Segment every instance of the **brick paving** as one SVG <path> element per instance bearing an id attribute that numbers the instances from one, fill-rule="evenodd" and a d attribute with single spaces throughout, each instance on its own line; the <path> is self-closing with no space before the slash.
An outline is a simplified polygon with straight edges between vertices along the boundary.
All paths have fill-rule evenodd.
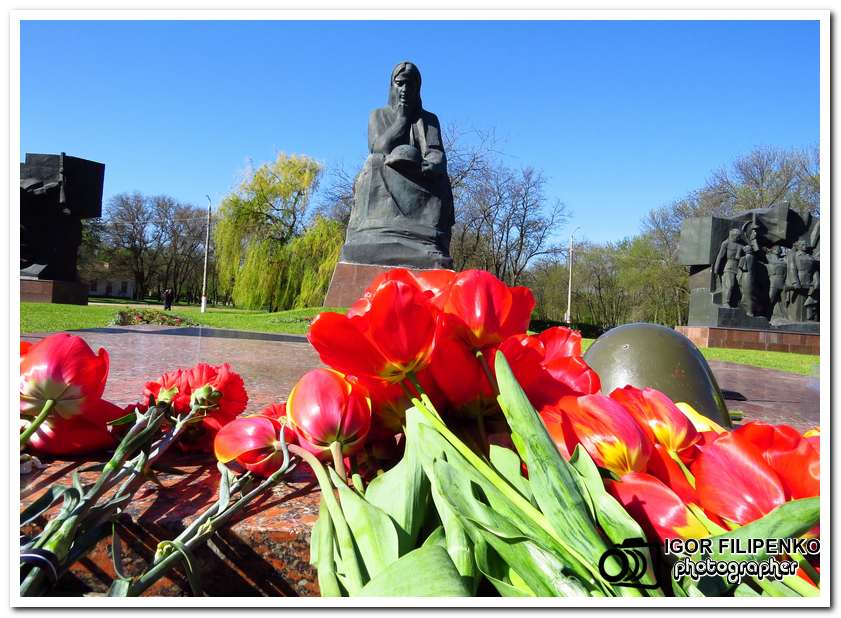
<path id="1" fill-rule="evenodd" d="M 189 367 L 199 362 L 214 364 L 228 363 L 243 376 L 249 396 L 248 411 L 255 411 L 268 404 L 285 400 L 294 384 L 307 370 L 321 365 L 317 355 L 303 336 L 255 333 L 198 327 L 133 326 L 100 328 L 77 331 L 94 349 L 104 347 L 109 352 L 111 363 L 105 397 L 122 406 L 142 399 L 144 383 L 178 367 Z M 745 411 L 745 419 L 790 424 L 803 431 L 819 423 L 819 378 L 713 360 L 710 365 L 727 399 L 728 408 Z M 25 340 L 36 341 L 45 334 L 24 335 Z"/>

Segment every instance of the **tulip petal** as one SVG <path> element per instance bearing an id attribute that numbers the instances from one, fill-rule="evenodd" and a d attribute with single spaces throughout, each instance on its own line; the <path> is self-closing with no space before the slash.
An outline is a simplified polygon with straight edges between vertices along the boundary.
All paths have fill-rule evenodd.
<path id="1" fill-rule="evenodd" d="M 382 284 L 372 296 L 370 309 L 366 315 L 367 321 L 367 336 L 378 349 L 393 369 L 395 381 L 402 380 L 408 371 L 417 371 L 423 369 L 428 362 L 434 340 L 436 321 L 433 309 L 427 297 L 415 287 L 399 281 L 389 281 Z M 381 374 L 384 379 L 393 377 Z"/>
<path id="2" fill-rule="evenodd" d="M 724 433 L 726 429 L 716 423 L 712 420 L 704 416 L 697 411 L 690 405 L 684 402 L 676 402 L 675 405 L 692 423 L 698 432 L 702 432 L 713 431 L 718 434 Z"/>
<path id="3" fill-rule="evenodd" d="M 278 433 L 271 419 L 258 416 L 236 418 L 225 425 L 217 432 L 214 442 L 214 452 L 217 460 L 223 463 L 229 462 L 248 452 L 272 447 L 278 441 Z"/>
<path id="4" fill-rule="evenodd" d="M 820 496 L 820 457 L 808 440 L 802 437 L 797 430 L 787 425 L 775 425 L 759 422 L 750 422 L 733 432 L 743 436 L 760 450 L 764 459 L 778 475 L 789 498 L 796 499 L 816 496 Z"/>
<path id="5" fill-rule="evenodd" d="M 581 356 L 581 335 L 578 331 L 565 327 L 558 326 L 547 329 L 540 333 L 537 337 L 544 347 L 546 360 L 550 363 L 553 359 L 574 356 Z"/>
<path id="6" fill-rule="evenodd" d="M 692 467 L 696 482 L 696 490 L 701 506 L 724 519 L 742 525 L 758 519 L 786 501 L 785 493 L 779 477 L 764 460 L 760 451 L 743 436 L 732 432 L 719 435 L 713 443 L 704 447 Z"/>
<path id="7" fill-rule="evenodd" d="M 500 340 L 514 334 L 525 333 L 528 329 L 530 322 L 531 315 L 534 309 L 536 302 L 533 294 L 529 288 L 522 286 L 518 286 L 509 288 L 511 299 L 510 309 L 504 321 L 500 327 Z"/>
<path id="8" fill-rule="evenodd" d="M 498 343 L 513 331 L 503 336 L 501 326 L 512 310 L 512 293 L 505 284 L 488 272 L 480 270 L 468 270 L 457 274 L 449 290 L 444 311 L 459 318 L 465 325 L 469 343 L 474 350 Z"/>
<path id="9" fill-rule="evenodd" d="M 701 538 L 709 536 L 709 532 L 688 508 L 678 495 L 657 478 L 645 473 L 634 472 L 623 476 L 620 481 L 606 480 L 605 488 L 620 502 L 634 519 L 643 527 L 649 540 L 654 542 L 677 538 Z"/>
<path id="10" fill-rule="evenodd" d="M 671 456 L 666 448 L 660 444 L 655 444 L 648 462 L 647 472 L 660 480 L 679 495 L 682 500 L 687 503 L 697 503 L 698 499 L 695 490 L 690 484 L 683 470 Z"/>
<path id="11" fill-rule="evenodd" d="M 308 339 L 318 353 L 323 363 L 350 375 L 377 376 L 384 370 L 387 361 L 379 349 L 360 332 L 349 318 L 340 314 L 329 312 L 322 312 L 314 319 L 309 329 Z"/>
<path id="12" fill-rule="evenodd" d="M 666 395 L 652 388 L 639 389 L 630 385 L 620 388 L 616 388 L 609 396 L 623 405 L 631 414 L 652 441 L 661 444 L 672 452 L 678 453 L 689 448 L 699 440 L 699 434 L 687 417 L 678 409 Z"/>
<path id="13" fill-rule="evenodd" d="M 48 418 L 29 438 L 28 444 L 35 452 L 56 457 L 73 456 L 91 454 L 116 447 L 116 441 L 114 437 L 105 426 L 88 422 L 82 417 L 75 417 L 67 419 L 57 416 Z"/>

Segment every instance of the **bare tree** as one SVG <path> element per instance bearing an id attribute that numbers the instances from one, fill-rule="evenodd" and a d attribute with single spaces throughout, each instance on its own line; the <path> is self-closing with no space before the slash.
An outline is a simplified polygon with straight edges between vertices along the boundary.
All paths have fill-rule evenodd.
<path id="1" fill-rule="evenodd" d="M 165 230 L 158 224 L 155 209 L 150 206 L 150 200 L 138 192 L 130 194 L 124 193 L 111 198 L 106 211 L 104 236 L 111 250 L 111 259 L 116 261 L 125 260 L 135 282 L 135 299 L 143 299 L 153 277 L 160 265 L 160 261 L 165 245 Z"/>
<path id="2" fill-rule="evenodd" d="M 454 228 L 452 252 L 457 268 L 475 267 L 484 268 L 511 285 L 519 285 L 526 270 L 535 258 L 557 253 L 562 249 L 551 242 L 553 233 L 569 218 L 565 206 L 557 200 L 548 205 L 545 193 L 545 179 L 541 172 L 529 167 L 514 171 L 497 163 L 483 169 L 480 176 L 472 181 L 469 192 L 463 202 Z"/>

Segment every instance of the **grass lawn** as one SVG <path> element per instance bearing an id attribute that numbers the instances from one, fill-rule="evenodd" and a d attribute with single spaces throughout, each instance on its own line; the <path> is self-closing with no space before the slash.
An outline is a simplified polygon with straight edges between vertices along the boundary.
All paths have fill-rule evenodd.
<path id="1" fill-rule="evenodd" d="M 270 333 L 304 334 L 312 318 L 325 309 L 320 307 L 299 309 L 271 313 L 222 307 L 209 307 L 206 313 L 202 314 L 198 306 L 176 306 L 171 314 L 187 318 L 204 326 Z M 118 307 L 113 305 L 91 305 L 85 306 L 22 302 L 20 306 L 21 314 L 20 321 L 21 333 L 48 332 L 107 326 L 112 323 Z M 720 360 L 812 376 L 818 376 L 819 356 L 789 353 L 715 348 L 701 348 L 702 353 L 709 360 Z M 582 339 L 582 347 L 585 351 L 592 343 L 594 339 Z"/>
<path id="2" fill-rule="evenodd" d="M 176 306 L 170 314 L 186 318 L 204 326 L 270 333 L 304 334 L 314 316 L 325 309 L 320 307 L 291 310 L 273 313 L 236 309 L 225 307 L 209 307 L 206 313 L 202 314 L 198 306 Z M 121 307 L 114 305 L 89 305 L 87 306 L 21 302 L 20 307 L 20 319 L 21 333 L 48 332 L 107 326 L 113 322 L 115 314 Z"/>
<path id="3" fill-rule="evenodd" d="M 819 356 L 802 354 L 770 351 L 717 348 L 699 348 L 706 359 L 730 362 L 817 377 L 819 376 Z M 582 342 L 582 351 L 586 351 L 595 340 L 584 338 Z"/>

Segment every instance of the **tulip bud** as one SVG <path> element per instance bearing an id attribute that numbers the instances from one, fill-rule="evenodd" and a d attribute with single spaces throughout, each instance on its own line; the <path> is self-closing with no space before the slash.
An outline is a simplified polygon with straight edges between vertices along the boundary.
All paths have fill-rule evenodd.
<path id="1" fill-rule="evenodd" d="M 339 372 L 328 369 L 315 369 L 305 374 L 293 388 L 287 403 L 287 415 L 297 431 L 300 445 L 320 457 L 327 458 L 331 455 L 330 450 L 332 443 L 338 442 L 344 455 L 350 454 L 362 446 L 371 426 L 371 403 L 367 390 L 356 381 L 347 378 Z"/>

